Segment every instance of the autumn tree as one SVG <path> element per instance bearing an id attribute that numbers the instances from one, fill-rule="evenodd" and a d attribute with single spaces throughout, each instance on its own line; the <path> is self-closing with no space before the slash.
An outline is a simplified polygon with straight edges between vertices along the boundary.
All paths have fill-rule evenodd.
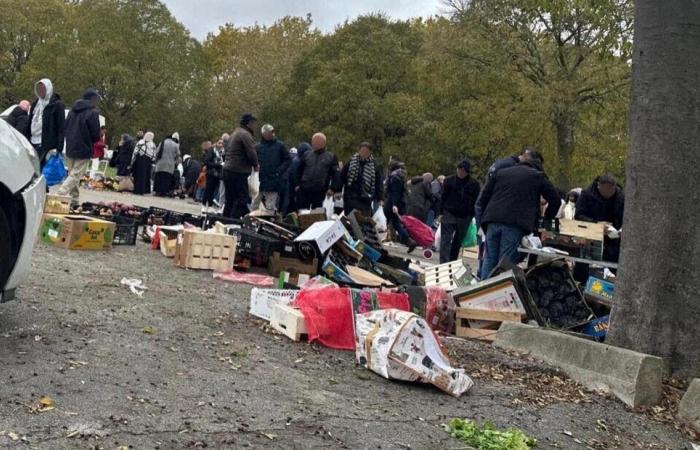
<path id="1" fill-rule="evenodd" d="M 623 95 L 628 86 L 629 76 L 628 62 L 631 48 L 632 0 L 446 0 L 456 22 L 482 34 L 483 38 L 495 44 L 495 49 L 506 58 L 500 60 L 499 68 L 515 75 L 530 84 L 540 103 L 547 108 L 547 118 L 555 133 L 557 169 L 557 180 L 560 187 L 567 188 L 571 186 L 572 167 L 577 147 L 577 131 L 582 117 L 594 106 L 602 107 L 612 98 Z"/>
<path id="2" fill-rule="evenodd" d="M 313 26 L 311 15 L 305 18 L 295 17 L 284 17 L 270 26 L 237 27 L 231 23 L 221 27 L 217 34 L 210 34 L 204 43 L 204 51 L 209 63 L 208 71 L 212 81 L 210 88 L 210 113 L 213 121 L 220 130 L 231 131 L 237 120 L 243 112 L 259 112 L 265 103 L 278 101 L 280 92 L 290 78 L 292 69 L 303 53 L 314 46 L 320 34 Z"/>
<path id="3" fill-rule="evenodd" d="M 700 128 L 697 124 L 700 110 L 700 9 L 695 1 L 661 2 L 653 0 L 636 0 L 636 8 L 631 105 L 631 139 L 627 159 L 626 200 L 620 275 L 611 319 L 609 343 L 668 358 L 675 373 L 692 377 L 700 376 L 700 302 L 697 295 L 700 290 L 700 252 L 699 208 L 696 181 L 700 176 L 700 167 L 697 163 Z"/>

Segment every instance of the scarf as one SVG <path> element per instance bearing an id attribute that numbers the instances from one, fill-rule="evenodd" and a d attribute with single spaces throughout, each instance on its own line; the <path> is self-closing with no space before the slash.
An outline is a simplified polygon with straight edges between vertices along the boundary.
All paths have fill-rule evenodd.
<path id="1" fill-rule="evenodd" d="M 361 177 L 361 185 L 364 192 L 370 196 L 373 196 L 375 189 L 375 164 L 373 156 L 371 155 L 364 165 L 364 169 L 360 175 L 362 167 L 360 155 L 356 154 L 349 160 L 347 186 L 350 187 Z"/>

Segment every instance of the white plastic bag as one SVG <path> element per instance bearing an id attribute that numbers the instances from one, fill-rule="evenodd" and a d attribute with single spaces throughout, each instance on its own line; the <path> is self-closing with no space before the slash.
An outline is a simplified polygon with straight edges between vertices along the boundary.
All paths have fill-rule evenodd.
<path id="1" fill-rule="evenodd" d="M 434 244 L 435 248 L 439 249 L 440 248 L 441 236 L 441 225 L 440 225 L 437 230 L 435 234 Z"/>
<path id="2" fill-rule="evenodd" d="M 248 178 L 248 182 L 249 194 L 250 198 L 254 199 L 258 196 L 260 187 L 259 174 L 257 171 L 253 171 Z"/>
<path id="3" fill-rule="evenodd" d="M 326 196 L 322 206 L 325 210 L 327 219 L 331 219 L 333 217 L 334 211 L 334 201 L 333 196 Z"/>
<path id="4" fill-rule="evenodd" d="M 388 223 L 387 219 L 384 213 L 383 208 L 378 208 L 374 214 L 372 218 L 375 223 L 378 233 L 384 233 L 387 231 Z"/>

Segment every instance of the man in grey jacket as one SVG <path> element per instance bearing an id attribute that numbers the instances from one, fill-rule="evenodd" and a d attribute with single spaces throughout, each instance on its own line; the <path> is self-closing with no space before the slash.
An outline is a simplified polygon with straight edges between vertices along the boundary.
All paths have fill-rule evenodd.
<path id="1" fill-rule="evenodd" d="M 255 128 L 258 120 L 250 113 L 246 113 L 241 117 L 240 125 L 234 132 L 226 144 L 223 171 L 223 180 L 226 192 L 224 216 L 239 219 L 249 213 L 248 206 L 250 199 L 248 184 L 248 178 L 253 170 L 258 171 L 259 165 L 256 150 L 256 144 L 253 138 Z"/>

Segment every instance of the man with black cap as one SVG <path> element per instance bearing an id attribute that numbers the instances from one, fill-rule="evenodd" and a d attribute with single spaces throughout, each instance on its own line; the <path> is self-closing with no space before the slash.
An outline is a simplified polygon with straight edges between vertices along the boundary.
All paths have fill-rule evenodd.
<path id="1" fill-rule="evenodd" d="M 474 215 L 475 204 L 480 192 L 480 183 L 470 176 L 470 164 L 468 160 L 464 159 L 457 164 L 456 175 L 448 176 L 443 183 L 440 210 L 442 215 L 441 228 L 440 257 L 440 263 L 446 263 L 458 259 L 461 246 Z"/>
<path id="2" fill-rule="evenodd" d="M 87 89 L 81 99 L 75 102 L 65 121 L 66 155 L 66 165 L 69 171 L 68 176 L 58 190 L 58 195 L 71 195 L 76 203 L 79 195 L 78 186 L 89 165 L 92 155 L 93 144 L 99 140 L 101 135 L 99 116 L 96 106 L 100 97 L 95 89 Z"/>
<path id="3" fill-rule="evenodd" d="M 250 200 L 248 185 L 248 178 L 253 170 L 258 171 L 259 165 L 254 138 L 254 130 L 257 125 L 257 119 L 250 113 L 244 113 L 241 118 L 239 127 L 235 130 L 226 144 L 223 171 L 223 180 L 226 192 L 224 216 L 239 219 L 248 214 L 248 204 Z"/>

